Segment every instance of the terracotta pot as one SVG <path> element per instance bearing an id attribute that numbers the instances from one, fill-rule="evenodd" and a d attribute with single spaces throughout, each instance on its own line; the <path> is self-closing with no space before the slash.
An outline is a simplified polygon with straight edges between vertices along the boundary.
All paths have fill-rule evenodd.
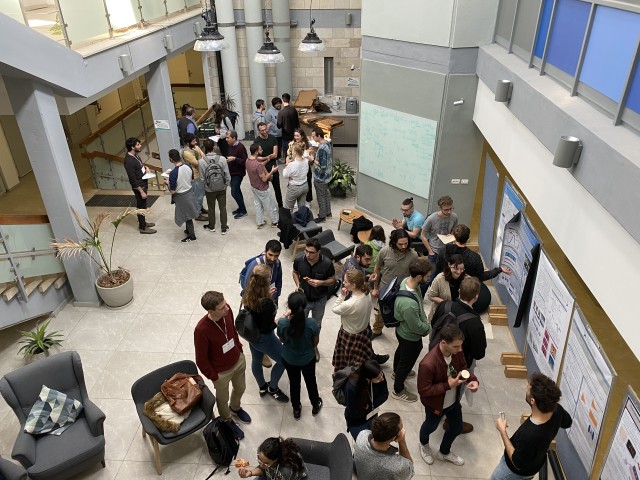
<path id="1" fill-rule="evenodd" d="M 133 299 L 134 283 L 131 275 L 127 282 L 117 287 L 111 288 L 106 288 L 98 286 L 98 281 L 102 276 L 96 280 L 96 288 L 100 297 L 107 306 L 113 308 L 119 308 L 128 305 Z"/>

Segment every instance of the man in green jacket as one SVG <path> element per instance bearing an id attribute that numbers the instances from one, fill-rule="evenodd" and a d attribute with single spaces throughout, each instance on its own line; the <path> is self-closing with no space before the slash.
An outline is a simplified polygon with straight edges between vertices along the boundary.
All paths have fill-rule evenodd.
<path id="1" fill-rule="evenodd" d="M 413 261 L 409 266 L 410 276 L 403 280 L 400 289 L 411 292 L 416 299 L 399 296 L 395 299 L 394 314 L 399 323 L 396 329 L 396 335 L 398 342 L 393 361 L 394 373 L 394 386 L 391 395 L 396 399 L 408 402 L 414 402 L 418 399 L 417 395 L 408 391 L 405 386 L 405 380 L 409 377 L 415 377 L 416 373 L 412 369 L 423 347 L 422 338 L 430 333 L 431 327 L 423 308 L 423 297 L 419 286 L 425 283 L 430 279 L 431 265 L 424 257 Z"/>

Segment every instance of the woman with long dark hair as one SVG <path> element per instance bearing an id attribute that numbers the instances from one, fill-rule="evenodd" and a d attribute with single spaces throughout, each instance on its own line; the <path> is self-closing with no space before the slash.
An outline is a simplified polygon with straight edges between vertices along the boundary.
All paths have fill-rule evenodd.
<path id="1" fill-rule="evenodd" d="M 379 225 L 375 225 L 372 229 L 370 233 L 368 241 L 364 244 L 371 246 L 372 252 L 371 262 L 370 266 L 366 268 L 366 273 L 370 275 L 374 272 L 375 266 L 379 252 L 385 246 L 386 240 L 386 236 L 383 227 Z"/>
<path id="2" fill-rule="evenodd" d="M 293 409 L 293 416 L 297 421 L 301 415 L 301 405 L 300 401 L 301 387 L 301 376 L 304 377 L 307 390 L 312 407 L 312 415 L 317 415 L 322 407 L 323 402 L 319 395 L 318 390 L 315 371 L 315 348 L 318 344 L 320 329 L 316 321 L 312 318 L 306 316 L 304 311 L 307 302 L 304 294 L 300 292 L 294 292 L 288 296 L 288 310 L 285 315 L 278 323 L 278 336 L 283 343 L 281 357 L 289 378 L 290 386 L 291 402 Z"/>
<path id="3" fill-rule="evenodd" d="M 428 321 L 432 321 L 437 307 L 440 303 L 450 300 L 456 300 L 459 295 L 459 290 L 460 284 L 465 276 L 465 268 L 462 256 L 458 254 L 453 254 L 448 259 L 444 271 L 437 275 L 433 281 L 427 292 L 427 297 L 431 300 L 432 304 L 428 317 Z"/>
<path id="4" fill-rule="evenodd" d="M 272 292 L 270 288 L 271 268 L 263 263 L 255 267 L 244 291 L 242 301 L 246 309 L 248 309 L 256 323 L 260 336 L 256 342 L 249 343 L 252 359 L 251 370 L 258 384 L 260 396 L 264 397 L 268 394 L 278 401 L 285 403 L 290 399 L 278 388 L 278 383 L 285 370 L 281 357 L 282 346 L 274 332 L 276 328 L 275 318 L 277 310 L 277 306 L 272 299 Z M 269 356 L 275 363 L 271 372 L 271 378 L 268 385 L 264 377 L 262 361 L 265 354 Z"/>
<path id="5" fill-rule="evenodd" d="M 332 309 L 333 313 L 340 315 L 341 319 L 341 326 L 336 339 L 332 362 L 335 372 L 349 366 L 357 366 L 372 358 L 374 354 L 369 333 L 369 321 L 373 307 L 368 285 L 365 282 L 364 274 L 360 270 L 352 269 L 345 273 L 343 286 Z"/>
<path id="6" fill-rule="evenodd" d="M 257 476 L 259 480 L 299 480 L 308 478 L 308 473 L 303 460 L 299 452 L 299 447 L 290 439 L 284 439 L 280 437 L 270 437 L 263 441 L 258 448 L 257 455 L 258 466 L 253 468 L 245 467 L 239 469 L 238 473 L 241 478 L 248 478 L 253 476 Z"/>
<path id="7" fill-rule="evenodd" d="M 293 140 L 289 143 L 286 156 L 286 160 L 293 159 L 293 145 L 299 145 L 303 150 L 303 156 L 309 163 L 309 168 L 307 172 L 307 180 L 308 190 L 306 194 L 306 201 L 310 203 L 313 199 L 311 182 L 313 173 L 313 159 L 308 154 L 307 150 L 310 145 L 310 143 L 306 134 L 302 128 L 294 129 L 294 135 Z"/>
<path id="8" fill-rule="evenodd" d="M 366 360 L 355 372 L 351 374 L 345 385 L 345 398 L 346 402 L 345 417 L 348 431 L 355 440 L 362 430 L 371 429 L 371 425 L 377 416 L 377 410 L 388 398 L 389 393 L 385 376 L 381 366 L 374 360 Z"/>

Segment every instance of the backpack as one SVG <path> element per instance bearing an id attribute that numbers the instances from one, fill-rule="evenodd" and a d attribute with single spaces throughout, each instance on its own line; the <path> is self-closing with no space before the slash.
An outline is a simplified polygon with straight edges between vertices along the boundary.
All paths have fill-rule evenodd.
<path id="1" fill-rule="evenodd" d="M 262 254 L 261 253 L 245 261 L 244 266 L 239 275 L 239 282 L 242 289 L 241 293 L 241 297 L 245 288 L 248 280 L 247 275 L 249 265 L 256 259 L 258 265 L 264 263 L 263 259 L 261 258 Z"/>
<path id="2" fill-rule="evenodd" d="M 223 191 L 226 187 L 224 180 L 224 176 L 223 169 L 219 162 L 219 155 L 216 155 L 213 159 L 207 158 L 208 163 L 205 170 L 204 175 L 205 186 L 209 189 L 213 191 Z"/>
<path id="3" fill-rule="evenodd" d="M 429 350 L 433 349 L 440 341 L 441 337 L 440 333 L 443 327 L 448 324 L 454 324 L 459 325 L 465 321 L 476 317 L 476 315 L 472 313 L 465 313 L 459 316 L 457 316 L 451 312 L 453 301 L 446 301 L 444 307 L 444 313 L 436 320 L 432 322 L 432 330 L 430 334 Z"/>
<path id="4" fill-rule="evenodd" d="M 348 366 L 332 374 L 333 383 L 332 388 L 332 393 L 337 403 L 343 406 L 346 406 L 346 396 L 344 390 L 347 381 L 350 375 L 357 370 L 357 366 Z"/>
<path id="5" fill-rule="evenodd" d="M 260 333 L 251 312 L 245 308 L 241 308 L 235 319 L 235 327 L 239 335 L 244 339 L 250 343 L 254 343 L 258 341 L 260 337 Z"/>
<path id="6" fill-rule="evenodd" d="M 216 465 L 216 467 L 206 480 L 213 476 L 220 467 L 227 467 L 226 475 L 230 472 L 230 466 L 234 458 L 236 458 L 239 448 L 239 442 L 235 437 L 232 429 L 221 417 L 217 417 L 204 427 L 203 435 L 210 457 Z"/>
<path id="7" fill-rule="evenodd" d="M 400 289 L 401 281 L 396 275 L 388 285 L 385 291 L 380 294 L 379 299 L 379 310 L 384 322 L 384 326 L 390 328 L 394 328 L 398 326 L 400 322 L 395 317 L 395 300 L 399 297 L 411 298 L 418 303 L 418 300 L 414 294 L 408 291 Z"/>

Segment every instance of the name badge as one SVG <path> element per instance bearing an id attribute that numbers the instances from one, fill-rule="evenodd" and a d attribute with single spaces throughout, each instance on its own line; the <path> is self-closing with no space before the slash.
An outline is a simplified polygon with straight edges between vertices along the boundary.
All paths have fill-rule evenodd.
<path id="1" fill-rule="evenodd" d="M 367 414 L 366 419 L 367 420 L 368 420 L 377 415 L 379 411 L 379 407 L 377 407 Z"/>
<path id="2" fill-rule="evenodd" d="M 224 344 L 223 343 L 222 350 L 224 354 L 228 353 L 235 345 L 234 337 L 233 339 L 232 337 L 229 341 Z"/>

